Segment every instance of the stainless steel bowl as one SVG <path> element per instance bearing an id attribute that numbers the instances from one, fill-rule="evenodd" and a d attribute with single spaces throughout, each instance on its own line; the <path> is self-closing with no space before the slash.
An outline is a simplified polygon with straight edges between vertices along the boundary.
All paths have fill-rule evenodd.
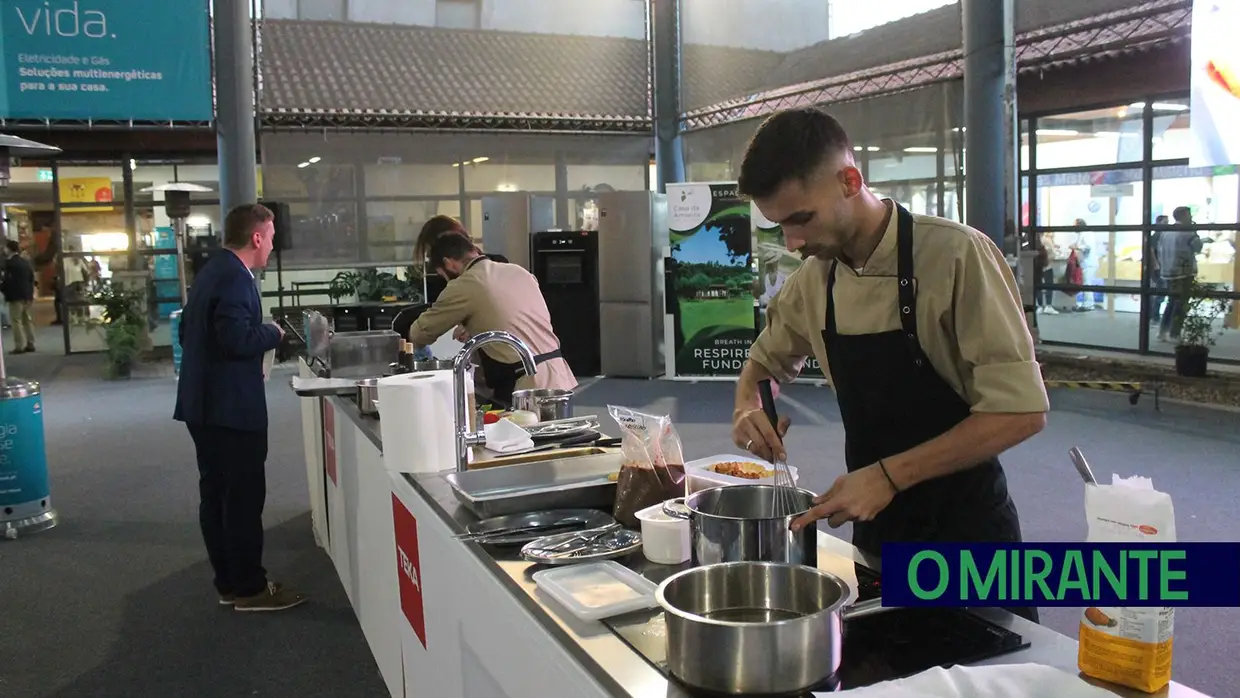
<path id="1" fill-rule="evenodd" d="M 540 422 L 559 420 L 571 417 L 571 402 L 574 392 L 570 390 L 546 389 L 515 390 L 512 395 L 512 409 L 532 412 L 538 415 Z"/>
<path id="2" fill-rule="evenodd" d="M 367 378 L 356 381 L 357 393 L 356 398 L 359 411 L 363 416 L 373 416 L 378 414 L 376 403 L 378 399 L 378 378 Z"/>
<path id="3" fill-rule="evenodd" d="M 691 568 L 669 577 L 656 589 L 656 600 L 665 612 L 668 647 L 667 659 L 669 671 L 685 684 L 723 695 L 798 693 L 822 682 L 839 669 L 844 618 L 883 612 L 880 599 L 850 607 L 853 592 L 845 581 L 828 572 L 807 566 L 766 562 L 734 562 Z"/>

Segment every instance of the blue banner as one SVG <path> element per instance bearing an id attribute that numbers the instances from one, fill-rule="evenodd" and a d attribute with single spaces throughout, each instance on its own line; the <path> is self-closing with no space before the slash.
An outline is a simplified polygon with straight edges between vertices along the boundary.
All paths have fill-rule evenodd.
<path id="1" fill-rule="evenodd" d="M 13 118 L 167 121 L 203 121 L 213 119 L 208 0 L 3 0 L 0 4 L 0 117 Z"/>
<path id="2" fill-rule="evenodd" d="M 1240 543 L 1121 544 L 1117 543 L 928 544 L 884 544 L 881 557 L 884 606 L 1063 607 L 1102 606 L 1119 607 L 1240 607 Z"/>

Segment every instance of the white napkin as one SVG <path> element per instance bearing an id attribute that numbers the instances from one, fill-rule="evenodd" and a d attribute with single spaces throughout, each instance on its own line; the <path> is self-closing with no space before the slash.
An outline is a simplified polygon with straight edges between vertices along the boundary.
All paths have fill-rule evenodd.
<path id="1" fill-rule="evenodd" d="M 500 453 L 509 453 L 531 448 L 535 445 L 528 431 L 508 419 L 504 418 L 494 423 L 483 426 L 486 439 L 485 449 Z"/>
<path id="2" fill-rule="evenodd" d="M 999 695 L 1005 698 L 1042 698 L 1048 696 L 1059 698 L 1115 698 L 1114 693 L 1087 683 L 1078 676 L 1050 666 L 1029 663 L 1019 664 L 976 666 L 955 666 L 950 669 L 934 668 L 907 678 L 879 683 L 871 686 L 834 693 L 814 693 L 815 696 L 851 695 L 857 698 L 963 698 L 991 698 Z"/>

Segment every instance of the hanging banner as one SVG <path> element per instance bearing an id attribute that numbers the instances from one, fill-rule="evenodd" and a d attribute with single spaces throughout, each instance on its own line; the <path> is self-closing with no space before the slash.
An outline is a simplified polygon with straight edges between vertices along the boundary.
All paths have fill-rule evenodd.
<path id="1" fill-rule="evenodd" d="M 70 204 L 71 207 L 64 209 L 62 213 L 113 211 L 113 185 L 111 179 L 107 177 L 83 177 L 81 178 L 61 178 L 58 182 L 60 204 Z M 97 206 L 85 206 L 81 204 L 105 204 Z"/>
<path id="2" fill-rule="evenodd" d="M 787 250 L 784 236 L 781 226 L 765 218 L 755 205 L 750 209 L 753 228 L 754 288 L 757 327 L 759 332 L 765 327 L 766 309 L 771 299 L 783 286 L 787 279 L 802 263 L 800 256 Z M 824 378 L 818 359 L 810 356 L 803 367 L 800 376 L 810 379 L 820 379 Z"/>
<path id="3" fill-rule="evenodd" d="M 5 0 L 0 3 L 0 118 L 75 120 L 209 121 L 213 118 L 208 0 Z"/>
<path id="4" fill-rule="evenodd" d="M 1188 164 L 1192 167 L 1212 167 L 1240 164 L 1240 133 L 1235 126 L 1240 120 L 1240 44 L 1236 41 L 1235 28 L 1240 25 L 1240 4 L 1232 0 L 1194 0 L 1192 15 L 1191 62 L 1191 112 L 1190 129 L 1194 143 Z"/>
<path id="5" fill-rule="evenodd" d="M 667 185 L 671 249 L 675 267 L 673 282 L 676 301 L 673 307 L 676 355 L 676 374 L 684 376 L 737 376 L 742 369 L 755 336 L 754 301 L 752 289 L 750 204 L 739 196 L 735 183 L 686 183 Z"/>

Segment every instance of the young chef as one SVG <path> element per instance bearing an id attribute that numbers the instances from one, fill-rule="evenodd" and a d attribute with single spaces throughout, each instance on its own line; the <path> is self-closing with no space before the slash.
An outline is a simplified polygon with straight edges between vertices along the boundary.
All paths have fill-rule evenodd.
<path id="1" fill-rule="evenodd" d="M 552 328 L 549 312 L 535 277 L 519 265 L 495 262 L 479 251 L 467 234 L 445 234 L 438 237 L 429 248 L 429 266 L 448 282 L 436 301 L 413 322 L 408 333 L 409 340 L 418 348 L 428 346 L 456 325 L 469 337 L 485 331 L 506 331 L 524 341 L 535 354 L 536 375 L 527 377 L 516 353 L 510 346 L 494 343 L 483 346 L 479 352 L 485 381 L 497 406 L 509 407 L 514 389 L 574 389 L 578 383 L 560 352 L 560 343 Z"/>
<path id="2" fill-rule="evenodd" d="M 1020 542 L 1020 523 L 997 455 L 1043 430 L 1049 405 L 1014 276 L 997 246 L 981 232 L 942 218 L 911 214 L 899 204 L 871 193 L 853 159 L 853 148 L 845 131 L 833 117 L 818 109 L 798 109 L 772 116 L 755 133 L 742 163 L 738 186 L 768 219 L 782 225 L 789 250 L 799 251 L 804 260 L 767 307 L 767 325 L 754 344 L 736 389 L 732 436 L 737 445 L 765 459 L 786 456 L 782 442 L 789 421 L 772 428 L 761 410 L 757 386 L 765 378 L 783 384 L 796 378 L 807 356 L 817 357 L 836 394 L 846 434 L 845 459 L 847 470 L 793 527 L 824 518 L 832 528 L 852 521 L 854 545 L 879 556 L 883 542 Z M 1037 609 L 1008 609 L 1036 621 Z"/>

